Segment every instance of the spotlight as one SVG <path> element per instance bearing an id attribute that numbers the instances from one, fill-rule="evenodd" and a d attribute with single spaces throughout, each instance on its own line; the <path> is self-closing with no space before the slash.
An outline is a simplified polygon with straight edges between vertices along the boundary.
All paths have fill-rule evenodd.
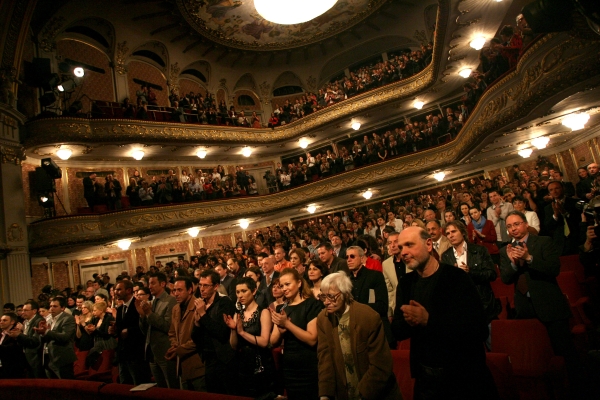
<path id="1" fill-rule="evenodd" d="M 477 37 L 470 42 L 470 47 L 471 47 L 476 50 L 481 50 L 485 44 L 486 42 L 486 38 L 482 37 Z"/>
<path id="2" fill-rule="evenodd" d="M 249 147 L 247 146 L 242 149 L 242 155 L 249 158 L 252 153 L 252 149 Z"/>
<path id="3" fill-rule="evenodd" d="M 359 122 L 353 122 L 351 126 L 353 130 L 359 130 L 361 126 L 361 123 Z"/>
<path id="4" fill-rule="evenodd" d="M 40 199 L 40 200 L 42 203 L 46 203 L 49 199 L 49 198 L 45 196 L 41 196 Z"/>
<path id="5" fill-rule="evenodd" d="M 550 138 L 546 137 L 541 136 L 543 137 L 538 137 L 531 140 L 531 144 L 538 149 L 542 149 L 546 147 L 549 142 Z"/>
<path id="6" fill-rule="evenodd" d="M 139 150 L 135 150 L 134 152 L 133 150 L 132 157 L 136 160 L 142 160 L 145 154 L 143 151 Z"/>
<path id="7" fill-rule="evenodd" d="M 423 101 L 419 100 L 415 100 L 415 102 L 413 104 L 416 109 L 422 109 L 425 103 Z"/>
<path id="8" fill-rule="evenodd" d="M 52 179 L 61 179 L 62 175 L 62 172 L 60 168 L 51 158 L 45 158 L 41 160 L 41 167 L 47 172 L 48 176 Z"/>
<path id="9" fill-rule="evenodd" d="M 368 190 L 363 193 L 362 196 L 366 199 L 368 200 L 369 199 L 372 197 L 373 193 L 369 188 Z"/>
<path id="10" fill-rule="evenodd" d="M 122 239 L 117 242 L 117 246 L 121 249 L 124 250 L 128 250 L 131 244 L 131 241 L 127 239 Z"/>
<path id="11" fill-rule="evenodd" d="M 81 67 L 76 67 L 75 69 L 74 67 L 73 74 L 77 77 L 83 77 L 85 74 L 85 72 L 83 68 Z"/>
<path id="12" fill-rule="evenodd" d="M 249 220 L 247 219 L 240 219 L 239 222 L 239 226 L 244 230 L 248 228 L 249 224 Z"/>
<path id="13" fill-rule="evenodd" d="M 196 237 L 197 237 L 200 231 L 200 228 L 196 227 L 192 227 L 187 230 L 188 235 L 195 238 Z"/>
<path id="14" fill-rule="evenodd" d="M 309 143 L 307 139 L 306 138 L 302 138 L 299 140 L 299 144 L 302 149 L 306 149 L 308 147 Z"/>
<path id="15" fill-rule="evenodd" d="M 468 68 L 461 70 L 459 73 L 460 76 L 466 79 L 467 78 L 469 78 L 472 72 L 472 69 Z"/>
<path id="16" fill-rule="evenodd" d="M 54 202 L 53 198 L 49 193 L 45 193 L 38 196 L 38 204 L 44 208 L 46 209 L 50 209 L 54 207 Z"/>
<path id="17" fill-rule="evenodd" d="M 207 151 L 203 149 L 199 150 L 198 149 L 197 155 L 200 159 L 204 159 L 206 157 L 207 153 Z"/>
<path id="18" fill-rule="evenodd" d="M 590 117 L 588 113 L 577 113 L 568 115 L 563 119 L 562 124 L 566 126 L 574 131 L 583 129 L 588 121 Z"/>
<path id="19" fill-rule="evenodd" d="M 314 214 L 317 208 L 315 205 L 309 205 L 308 207 L 307 205 L 307 210 L 310 214 Z"/>
<path id="20" fill-rule="evenodd" d="M 57 89 L 61 92 L 69 92 L 73 90 L 76 86 L 76 84 L 74 80 L 70 80 L 65 82 L 64 82 L 59 85 L 58 85 Z"/>
<path id="21" fill-rule="evenodd" d="M 525 158 L 529 158 L 531 155 L 533 151 L 531 148 L 527 148 L 529 149 L 523 149 L 518 151 L 518 153 L 521 157 Z"/>
<path id="22" fill-rule="evenodd" d="M 59 158 L 63 160 L 68 160 L 72 154 L 72 150 L 64 148 L 65 149 L 61 148 L 56 153 Z"/>
<path id="23" fill-rule="evenodd" d="M 434 173 L 433 176 L 436 180 L 441 182 L 445 177 L 445 172 L 441 171 L 440 172 Z"/>

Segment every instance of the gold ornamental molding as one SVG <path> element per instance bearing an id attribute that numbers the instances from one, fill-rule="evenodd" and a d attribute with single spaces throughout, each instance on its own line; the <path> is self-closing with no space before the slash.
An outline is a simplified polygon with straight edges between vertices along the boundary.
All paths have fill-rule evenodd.
<path id="1" fill-rule="evenodd" d="M 242 129 L 231 127 L 194 125 L 135 120 L 117 119 L 47 118 L 34 120 L 26 124 L 28 134 L 25 143 L 26 148 L 59 143 L 94 143 L 135 142 L 141 143 L 152 142 L 183 144 L 213 143 L 226 144 L 243 143 L 248 145 L 270 143 L 277 143 L 298 138 L 310 131 L 332 122 L 349 118 L 368 109 L 411 97 L 426 90 L 435 84 L 440 65 L 443 60 L 443 52 L 448 22 L 449 2 L 441 1 L 437 19 L 437 26 L 432 61 L 424 70 L 412 77 L 378 88 L 325 108 L 287 125 L 273 129 Z"/>
<path id="2" fill-rule="evenodd" d="M 557 95 L 570 95 L 573 87 L 597 76 L 600 69 L 600 41 L 582 40 L 564 33 L 548 35 L 537 42 L 519 61 L 517 68 L 484 94 L 462 130 L 454 141 L 445 145 L 364 167 L 283 192 L 252 198 L 236 199 L 166 206 L 149 209 L 136 209 L 100 215 L 84 215 L 39 221 L 30 225 L 30 250 L 36 254 L 63 249 L 67 250 L 69 246 L 98 244 L 124 237 L 141 236 L 171 229 L 179 229 L 209 223 L 213 224 L 250 215 L 260 216 L 284 209 L 293 209 L 311 202 L 317 202 L 340 193 L 363 189 L 366 184 L 373 185 L 385 183 L 455 165 L 479 143 L 495 132 L 517 122 L 532 112 L 547 99 Z"/>

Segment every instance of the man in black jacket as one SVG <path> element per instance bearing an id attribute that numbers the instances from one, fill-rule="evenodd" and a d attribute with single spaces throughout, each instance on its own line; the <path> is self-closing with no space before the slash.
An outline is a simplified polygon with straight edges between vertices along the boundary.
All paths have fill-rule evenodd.
<path id="1" fill-rule="evenodd" d="M 577 210 L 575 205 L 578 201 L 571 197 L 565 196 L 565 190 L 562 182 L 558 181 L 551 181 L 547 188 L 553 201 L 544 208 L 545 222 L 545 226 L 548 231 L 549 236 L 553 237 L 554 245 L 559 249 L 560 255 L 577 254 L 577 250 L 579 245 L 579 224 L 581 221 L 581 211 Z"/>
<path id="2" fill-rule="evenodd" d="M 10 336 L 17 339 L 18 343 L 23 347 L 27 364 L 28 377 L 37 379 L 46 378 L 44 367 L 42 361 L 42 352 L 40 336 L 33 328 L 38 326 L 39 322 L 44 318 L 37 313 L 39 307 L 37 302 L 30 300 L 23 305 L 23 317 L 24 319 L 22 332 L 14 330 L 9 332 Z"/>
<path id="3" fill-rule="evenodd" d="M 118 307 L 115 325 L 109 328 L 109 333 L 118 338 L 117 355 L 119 366 L 119 379 L 121 384 L 130 384 L 137 385 L 151 382 L 149 365 L 145 358 L 144 350 L 145 346 L 145 334 L 140 330 L 139 319 L 139 314 L 135 306 L 135 298 L 133 295 L 133 283 L 128 280 L 123 280 L 116 285 L 115 290 L 115 294 L 119 300 L 123 300 L 123 305 Z"/>
<path id="4" fill-rule="evenodd" d="M 219 276 L 214 270 L 204 270 L 200 276 L 200 284 L 201 298 L 195 300 L 195 324 L 192 334 L 192 338 L 205 365 L 206 371 L 206 388 L 209 393 L 236 394 L 235 378 L 231 380 L 231 376 L 236 376 L 235 369 L 235 352 L 229 344 L 231 331 L 224 321 L 223 315 L 233 316 L 235 312 L 235 307 L 232 301 L 226 296 L 219 296 L 217 290 L 220 280 Z"/>
<path id="5" fill-rule="evenodd" d="M 321 262 L 328 267 L 329 273 L 335 273 L 333 272 L 343 271 L 349 274 L 348 266 L 346 261 L 339 257 L 335 257 L 333 246 L 329 243 L 325 242 L 320 244 L 317 248 L 317 252 Z"/>

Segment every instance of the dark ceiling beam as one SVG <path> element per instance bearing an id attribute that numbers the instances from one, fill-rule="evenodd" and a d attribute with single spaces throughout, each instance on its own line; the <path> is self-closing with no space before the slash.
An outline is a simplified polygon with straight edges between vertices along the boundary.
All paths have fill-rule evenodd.
<path id="1" fill-rule="evenodd" d="M 202 57 L 205 57 L 207 55 L 216 48 L 214 44 L 211 45 L 203 52 Z M 185 54 L 185 51 L 184 52 Z"/>
<path id="2" fill-rule="evenodd" d="M 237 63 L 241 60 L 244 55 L 244 53 L 240 51 L 238 55 L 232 63 L 231 66 L 231 68 L 234 68 Z"/>
<path id="3" fill-rule="evenodd" d="M 183 53 L 185 53 L 197 46 L 204 42 L 203 38 L 198 40 L 188 45 L 183 51 Z"/>
<path id="4" fill-rule="evenodd" d="M 158 33 L 162 32 L 175 28 L 179 26 L 179 23 L 177 22 L 171 24 L 163 26 L 154 30 L 150 32 L 151 37 L 152 36 Z"/>
<path id="5" fill-rule="evenodd" d="M 350 33 L 358 40 L 362 40 L 362 36 L 359 33 L 352 29 L 351 31 L 350 29 Z"/>
<path id="6" fill-rule="evenodd" d="M 156 12 L 147 14 L 140 15 L 133 18 L 132 17 L 132 21 L 136 21 L 153 18 L 156 17 L 163 16 L 165 15 L 164 11 L 158 11 L 160 12 Z"/>
<path id="7" fill-rule="evenodd" d="M 220 61 L 228 55 L 230 50 L 229 49 L 225 49 L 219 56 L 216 60 L 216 62 L 218 62 Z"/>
<path id="8" fill-rule="evenodd" d="M 380 31 L 381 29 L 380 27 L 376 25 L 369 21 L 367 21 L 366 20 L 365 25 L 372 29 L 376 31 Z"/>
<path id="9" fill-rule="evenodd" d="M 327 53 L 325 46 L 323 42 L 322 41 L 319 45 L 320 48 L 323 55 L 325 56 Z"/>
<path id="10" fill-rule="evenodd" d="M 175 37 L 169 42 L 174 43 L 175 43 L 189 36 L 191 32 L 192 31 L 188 30 L 183 33 Z"/>

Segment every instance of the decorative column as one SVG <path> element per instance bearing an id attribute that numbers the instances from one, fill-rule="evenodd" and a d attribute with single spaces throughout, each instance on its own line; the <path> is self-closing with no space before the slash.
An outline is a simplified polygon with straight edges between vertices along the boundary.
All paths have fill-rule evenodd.
<path id="1" fill-rule="evenodd" d="M 125 64 L 125 59 L 129 50 L 127 46 L 127 41 L 124 41 L 117 44 L 113 62 L 113 70 L 115 90 L 116 101 L 121 102 L 126 98 L 129 97 L 127 74 L 127 67 Z M 137 99 L 129 99 L 134 105 Z"/>

